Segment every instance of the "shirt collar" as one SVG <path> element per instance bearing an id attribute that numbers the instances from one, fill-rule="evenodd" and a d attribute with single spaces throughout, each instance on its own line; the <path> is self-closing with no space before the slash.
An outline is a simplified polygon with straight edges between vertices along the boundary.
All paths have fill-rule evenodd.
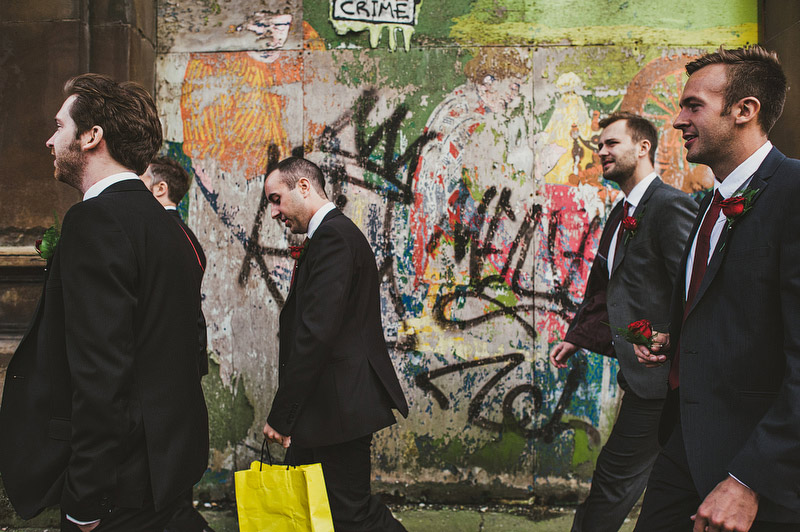
<path id="1" fill-rule="evenodd" d="M 336 207 L 332 202 L 327 202 L 313 215 L 309 223 L 308 228 L 307 235 L 309 239 L 312 238 L 314 233 L 319 226 L 326 215 Z"/>
<path id="2" fill-rule="evenodd" d="M 732 196 L 744 186 L 764 161 L 772 148 L 772 144 L 769 140 L 763 145 L 728 175 L 721 184 L 715 177 L 714 186 L 714 191 L 719 190 L 722 197 L 726 199 Z"/>
<path id="3" fill-rule="evenodd" d="M 169 206 L 164 206 L 164 209 L 168 211 L 175 211 L 177 210 L 177 206 L 173 205 L 167 205 Z"/>
<path id="4" fill-rule="evenodd" d="M 624 198 L 632 207 L 637 207 L 647 189 L 654 180 L 658 177 L 656 173 L 652 172 L 634 186 L 629 195 Z"/>
<path id="5" fill-rule="evenodd" d="M 132 179 L 140 179 L 134 172 L 121 172 L 123 173 L 114 174 L 104 178 L 92 185 L 85 193 L 83 197 L 83 201 L 96 197 L 106 189 L 115 184 L 122 181 Z"/>

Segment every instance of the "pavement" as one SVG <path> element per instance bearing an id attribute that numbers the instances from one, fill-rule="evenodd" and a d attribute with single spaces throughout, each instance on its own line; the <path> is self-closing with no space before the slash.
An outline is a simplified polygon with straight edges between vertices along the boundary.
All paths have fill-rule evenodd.
<path id="1" fill-rule="evenodd" d="M 575 508 L 544 507 L 525 505 L 481 506 L 451 506 L 419 504 L 417 505 L 390 505 L 393 512 L 409 532 L 569 532 Z M 216 532 L 239 532 L 234 506 L 213 504 L 201 508 L 201 512 Z M 15 532 L 58 532 L 57 513 L 46 513 L 27 523 L 21 521 L 5 524 L 0 523 L 0 531 Z M 619 532 L 632 532 L 638 512 L 637 506 Z"/>

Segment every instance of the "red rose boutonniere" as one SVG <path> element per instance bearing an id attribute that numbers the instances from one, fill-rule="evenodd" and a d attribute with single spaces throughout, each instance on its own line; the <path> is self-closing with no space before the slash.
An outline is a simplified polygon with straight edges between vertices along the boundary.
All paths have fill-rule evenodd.
<path id="1" fill-rule="evenodd" d="M 732 228 L 735 222 L 752 208 L 753 198 L 759 189 L 752 189 L 748 187 L 738 194 L 726 199 L 722 200 L 721 204 L 721 209 L 727 220 L 727 227 L 729 231 Z"/>
<path id="2" fill-rule="evenodd" d="M 653 331 L 651 322 L 645 318 L 631 323 L 626 327 L 614 327 L 620 336 L 631 344 L 642 345 L 646 346 L 650 348 L 652 344 Z"/>
<path id="3" fill-rule="evenodd" d="M 640 225 L 643 214 L 645 209 L 643 208 L 640 213 L 636 216 L 626 216 L 622 219 L 621 223 L 625 234 L 623 245 L 627 245 L 630 240 L 635 237 L 635 235 Z"/>
<path id="4" fill-rule="evenodd" d="M 60 237 L 60 226 L 58 218 L 54 211 L 54 224 L 49 227 L 44 233 L 42 238 L 35 241 L 35 248 L 37 252 L 44 260 L 48 260 L 53 256 Z"/>
<path id="5" fill-rule="evenodd" d="M 290 255 L 293 260 L 298 261 L 304 256 L 305 252 L 305 244 L 297 246 L 289 246 Z"/>

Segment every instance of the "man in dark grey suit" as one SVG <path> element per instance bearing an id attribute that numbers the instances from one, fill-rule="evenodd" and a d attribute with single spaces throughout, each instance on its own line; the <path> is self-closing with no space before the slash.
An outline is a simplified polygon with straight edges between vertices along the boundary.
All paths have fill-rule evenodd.
<path id="1" fill-rule="evenodd" d="M 688 161 L 709 165 L 715 176 L 714 190 L 703 201 L 683 257 L 674 293 L 668 352 L 672 353 L 669 381 L 671 390 L 662 419 L 662 434 L 669 437 L 654 466 L 636 530 L 643 532 L 672 531 L 800 531 L 800 207 L 800 161 L 786 158 L 768 140 L 768 133 L 782 112 L 788 84 L 776 55 L 757 46 L 705 55 L 687 65 L 688 79 L 680 101 L 681 111 L 672 125 L 683 132 Z M 666 361 L 655 345 L 651 354 L 647 349 L 636 350 L 647 366 Z"/>
<path id="2" fill-rule="evenodd" d="M 270 203 L 271 215 L 294 234 L 306 233 L 308 238 L 296 261 L 290 290 L 280 316 L 279 383 L 264 430 L 266 438 L 291 448 L 287 454 L 295 465 L 321 462 L 336 532 L 400 532 L 405 530 L 378 498 L 370 493 L 370 449 L 373 433 L 396 422 L 392 410 L 396 409 L 404 416 L 408 416 L 408 407 L 385 343 L 381 321 L 378 272 L 372 248 L 358 227 L 329 201 L 325 192 L 323 174 L 315 164 L 302 158 L 291 157 L 280 162 L 265 180 L 265 193 Z"/>
<path id="3" fill-rule="evenodd" d="M 601 237 L 599 248 L 588 279 L 584 299 L 564 339 L 551 350 L 550 359 L 555 367 L 564 368 L 568 360 L 580 347 L 617 358 L 619 363 L 618 382 L 624 393 L 617 421 L 598 458 L 589 496 L 577 509 L 572 531 L 617 531 L 644 489 L 651 467 L 658 453 L 658 422 L 666 391 L 667 368 L 649 370 L 638 363 L 632 345 L 616 334 L 616 328 L 624 328 L 636 320 L 649 319 L 658 330 L 666 330 L 669 318 L 666 308 L 671 296 L 681 254 L 698 205 L 687 195 L 662 182 L 653 169 L 657 144 L 657 130 L 647 119 L 628 113 L 616 113 L 599 122 L 604 129 L 600 137 L 599 152 L 605 178 L 618 183 L 625 197 L 612 210 Z"/>

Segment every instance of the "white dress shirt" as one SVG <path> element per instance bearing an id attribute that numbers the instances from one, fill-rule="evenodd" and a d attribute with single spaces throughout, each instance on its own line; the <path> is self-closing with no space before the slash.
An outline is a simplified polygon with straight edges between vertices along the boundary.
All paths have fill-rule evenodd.
<path id="1" fill-rule="evenodd" d="M 633 215 L 645 192 L 652 182 L 657 178 L 657 174 L 654 172 L 647 176 L 634 186 L 629 195 L 624 197 L 623 200 L 629 202 L 629 207 L 628 212 L 624 212 L 620 222 L 622 224 L 622 218 Z M 619 234 L 619 224 L 615 229 L 609 247 L 608 256 L 607 260 L 609 277 L 610 278 L 613 267 L 617 245 L 617 241 Z"/>
<path id="2" fill-rule="evenodd" d="M 314 214 L 309 222 L 307 233 L 307 237 L 310 239 L 312 238 L 313 234 L 319 226 L 326 215 L 336 207 L 332 202 L 327 202 Z"/>
<path id="3" fill-rule="evenodd" d="M 104 178 L 92 185 L 85 193 L 83 197 L 83 201 L 96 197 L 108 187 L 121 181 L 132 179 L 140 179 L 134 172 L 121 172 L 123 173 L 114 174 Z"/>
<path id="4" fill-rule="evenodd" d="M 727 199 L 746 188 L 756 170 L 760 167 L 772 148 L 772 143 L 768 141 L 757 150 L 726 177 L 721 183 L 715 179 L 714 184 L 714 193 L 718 190 L 723 199 Z M 718 243 L 723 229 L 728 219 L 721 210 L 710 235 L 708 263 L 711 259 Z M 687 261 L 685 277 L 685 298 L 687 297 L 692 274 L 694 256 L 699 230 L 695 234 Z M 710 202 L 705 212 L 711 206 Z"/>

